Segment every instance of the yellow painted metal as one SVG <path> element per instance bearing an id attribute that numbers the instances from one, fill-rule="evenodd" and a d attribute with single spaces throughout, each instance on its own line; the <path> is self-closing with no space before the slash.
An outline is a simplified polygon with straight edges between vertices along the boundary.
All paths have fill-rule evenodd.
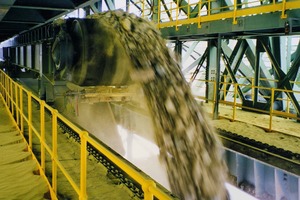
<path id="1" fill-rule="evenodd" d="M 272 121 L 273 115 L 274 101 L 274 93 L 275 89 L 273 88 L 271 88 L 271 102 L 269 114 L 270 115 L 269 122 L 269 131 L 272 131 Z"/>
<path id="2" fill-rule="evenodd" d="M 152 199 L 155 197 L 158 199 L 173 199 L 170 195 L 158 188 L 153 180 L 139 173 L 138 171 L 127 164 L 121 159 L 105 147 L 101 145 L 97 142 L 84 131 L 69 121 L 56 110 L 51 107 L 20 85 L 16 86 L 20 88 L 18 97 L 20 103 L 16 104 L 12 95 L 12 84 L 17 84 L 7 75 L 0 69 L 2 95 L 7 96 L 5 97 L 6 105 L 11 106 L 12 101 L 20 112 L 20 128 L 22 134 L 24 132 L 23 125 L 24 121 L 28 123 L 29 137 L 30 144 L 28 148 L 31 152 L 32 142 L 32 132 L 36 135 L 40 141 L 41 145 L 41 163 L 38 164 L 41 175 L 46 179 L 45 173 L 45 152 L 49 153 L 52 159 L 52 187 L 47 179 L 47 182 L 52 199 L 57 199 L 57 170 L 59 169 L 69 182 L 70 184 L 78 195 L 79 199 L 83 200 L 88 198 L 88 195 L 86 191 L 86 186 L 87 168 L 86 164 L 87 160 L 87 143 L 91 144 L 115 164 L 142 186 L 144 193 L 145 199 Z M 81 156 L 80 167 L 81 171 L 80 178 L 80 186 L 78 186 L 70 175 L 58 159 L 57 150 L 57 131 L 58 127 L 57 120 L 59 119 L 73 130 L 80 135 L 81 141 Z M 47 145 L 45 137 L 45 109 L 49 110 L 52 115 L 52 149 Z M 40 127 L 38 128 L 34 127 L 32 120 L 32 98 L 40 104 Z M 23 97 L 23 93 L 27 93 L 28 117 L 24 112 Z M 32 153 L 34 158 L 36 159 L 35 155 Z"/>
<path id="3" fill-rule="evenodd" d="M 59 168 L 62 173 L 66 178 L 70 184 L 73 188 L 74 190 L 78 195 L 79 197 L 80 193 L 80 190 L 78 186 L 77 185 L 74 180 L 64 167 L 61 163 L 57 158 L 57 157 L 53 159 L 53 162 L 55 162 L 58 168 Z"/>
<path id="4" fill-rule="evenodd" d="M 290 113 L 290 107 L 289 102 L 290 104 L 289 100 L 290 100 L 288 96 L 286 99 L 286 107 L 287 113 Z"/>
<path id="5" fill-rule="evenodd" d="M 161 15 L 160 17 L 161 11 L 160 0 L 158 0 L 158 14 L 157 12 L 158 20 L 157 20 L 159 24 L 161 17 Z"/>
<path id="6" fill-rule="evenodd" d="M 253 77 L 244 77 L 238 76 L 235 78 L 245 78 L 250 79 L 252 80 L 251 84 L 247 84 L 231 83 L 227 81 L 221 82 L 220 83 L 220 84 L 227 85 L 233 85 L 234 89 L 233 91 L 227 91 L 227 93 L 231 93 L 232 92 L 234 97 L 233 100 L 220 100 L 219 103 L 227 105 L 232 106 L 233 112 L 232 110 L 233 114 L 230 118 L 225 113 L 224 117 L 220 111 L 220 117 L 229 119 L 230 120 L 234 121 L 238 120 L 236 109 L 239 108 L 246 108 L 247 110 L 251 110 L 257 112 L 257 113 L 261 113 L 269 115 L 269 123 L 265 127 L 261 126 L 264 130 L 272 131 L 272 120 L 273 116 L 277 116 L 299 120 L 299 119 L 296 114 L 289 113 L 290 107 L 289 109 L 290 99 L 290 94 L 293 93 L 296 95 L 300 95 L 300 91 L 294 90 L 288 90 L 285 88 L 283 89 L 258 86 L 254 86 Z M 271 92 L 271 96 L 266 96 L 263 98 L 268 98 L 273 101 L 271 101 L 271 107 L 268 111 L 250 107 L 246 106 L 244 106 L 240 103 L 238 101 L 238 92 L 237 88 L 240 87 L 249 87 L 251 90 L 252 100 L 254 96 L 253 90 L 256 88 L 260 90 L 270 90 Z M 274 96 L 275 92 L 282 92 L 287 94 L 287 98 L 280 99 L 287 102 L 287 108 L 285 112 L 281 111 L 277 111 L 273 109 L 274 103 Z M 213 104 L 214 104 L 215 101 L 202 96 L 195 96 L 195 98 L 199 99 L 204 100 Z M 202 82 L 212 82 L 205 80 L 197 79 L 197 81 Z M 210 113 L 214 113 L 214 106 L 213 106 L 211 111 L 208 112 Z M 273 80 L 271 81 L 278 82 L 278 80 L 277 80 Z M 232 77 L 230 77 L 232 82 Z M 226 80 L 225 77 L 224 80 Z M 214 88 L 215 90 L 215 85 Z"/>
<path id="7" fill-rule="evenodd" d="M 0 72 L 0 94 L 3 94 L 4 93 L 3 88 L 3 76 Z"/>
<path id="8" fill-rule="evenodd" d="M 58 158 L 57 153 L 57 115 L 58 111 L 53 109 L 52 111 L 51 109 L 52 119 L 52 156 L 51 154 L 52 160 L 52 188 L 54 191 L 56 195 L 57 193 L 57 156 Z"/>
<path id="9" fill-rule="evenodd" d="M 201 28 L 201 23 L 206 22 L 214 21 L 218 21 L 226 19 L 232 19 L 233 24 L 237 24 L 237 19 L 247 16 L 265 14 L 263 13 L 281 12 L 281 18 L 287 18 L 286 10 L 300 9 L 300 0 L 288 1 L 284 0 L 281 2 L 277 2 L 273 1 L 273 3 L 260 5 L 259 2 L 250 2 L 239 4 L 237 0 L 234 0 L 233 5 L 231 6 L 212 8 L 211 4 L 212 2 L 211 0 L 203 1 L 201 0 L 197 3 L 191 3 L 188 1 L 187 5 L 188 11 L 185 17 L 181 15 L 179 16 L 179 10 L 184 8 L 179 4 L 179 1 L 177 0 L 176 6 L 175 8 L 171 7 L 167 10 L 160 10 L 161 3 L 159 0 L 158 8 L 158 16 L 160 16 L 160 20 L 158 20 L 157 25 L 158 28 L 171 27 L 175 27 L 177 31 L 179 26 L 189 24 L 193 24 L 197 23 L 199 28 Z M 191 13 L 190 11 L 190 7 L 194 7 L 198 4 L 199 7 L 198 12 L 198 16 L 193 18 L 189 17 Z M 207 9 L 205 13 L 201 12 L 202 6 L 206 4 L 207 2 Z M 165 18 L 163 17 L 168 12 L 172 14 L 175 9 L 175 16 L 169 16 Z M 223 9 L 225 11 L 219 11 Z M 258 5 L 254 3 L 259 3 Z"/>
<path id="10" fill-rule="evenodd" d="M 9 94 L 10 98 L 10 107 L 12 115 L 14 116 L 14 106 L 13 91 L 13 83 L 11 79 L 10 82 L 10 90 Z"/>
<path id="11" fill-rule="evenodd" d="M 24 141 L 27 145 L 28 146 L 27 151 L 31 153 L 33 160 L 35 160 L 37 164 L 40 175 L 46 182 L 48 186 L 50 194 L 51 199 L 53 200 L 57 200 L 57 198 L 52 189 L 47 177 L 46 176 L 34 153 L 33 154 L 32 149 L 27 142 L 23 134 L 23 118 L 27 116 L 24 114 L 23 105 L 23 92 L 29 92 L 25 90 L 25 89 L 15 82 L 7 75 L 1 70 L 0 69 L 1 83 L 1 88 L 2 88 L 0 97 L 5 103 L 6 101 L 6 110 L 10 112 L 10 116 L 11 118 L 14 122 L 19 131 L 22 136 Z M 19 89 L 19 108 L 15 108 L 20 111 L 20 113 L 21 123 L 19 124 L 16 123 L 9 107 L 11 105 L 9 102 L 13 101 L 13 97 L 9 94 L 10 90 L 10 85 L 12 84 L 16 84 Z M 14 101 L 15 105 L 18 105 L 15 103 Z M 28 124 L 28 120 L 26 120 L 27 122 Z"/>
<path id="12" fill-rule="evenodd" d="M 198 20 L 198 28 L 201 28 L 201 10 L 202 0 L 199 1 L 198 10 L 198 18 L 197 16 Z"/>
<path id="13" fill-rule="evenodd" d="M 41 144 L 44 142 L 45 142 L 45 103 L 46 102 L 42 101 L 40 103 L 40 132 L 41 136 L 40 140 Z M 45 146 L 43 145 L 41 145 L 41 165 L 42 169 L 45 170 Z"/>
<path id="14" fill-rule="evenodd" d="M 18 89 L 18 85 L 16 84 L 14 84 L 15 88 L 14 86 L 15 92 L 15 100 L 16 114 L 16 122 L 19 126 L 19 112 L 20 114 L 19 108 L 19 104 Z"/>
<path id="15" fill-rule="evenodd" d="M 224 87 L 223 85 L 224 89 L 224 93 L 223 91 L 224 95 L 224 100 L 226 101 L 227 87 L 227 75 L 224 75 Z"/>
<path id="16" fill-rule="evenodd" d="M 233 24 L 237 24 L 237 19 L 236 21 L 237 13 L 237 0 L 234 0 L 234 4 L 233 17 Z"/>
<path id="17" fill-rule="evenodd" d="M 154 195 L 153 194 L 150 190 L 152 189 L 150 188 L 156 188 L 156 186 L 155 182 L 151 180 L 147 180 L 143 186 L 142 184 L 142 189 L 144 192 L 144 199 L 147 200 L 153 200 Z"/>
<path id="18" fill-rule="evenodd" d="M 238 84 L 236 82 L 234 85 L 234 100 L 233 109 L 233 113 L 232 120 L 235 121 L 236 117 L 236 108 L 237 106 L 236 105 L 237 91 Z"/>
<path id="19" fill-rule="evenodd" d="M 31 92 L 27 92 L 28 102 L 28 119 L 27 124 L 28 122 L 28 127 L 29 143 L 29 147 L 32 148 L 32 97 L 31 99 L 32 94 Z"/>
<path id="20" fill-rule="evenodd" d="M 178 21 L 179 9 L 179 5 L 178 7 L 179 3 L 179 0 L 177 0 L 177 4 L 175 5 L 177 5 L 176 12 L 176 20 L 175 25 L 177 31 L 178 29 Z M 159 21 L 158 23 L 160 23 Z"/>
<path id="21" fill-rule="evenodd" d="M 24 132 L 24 121 L 22 116 L 23 114 L 24 109 L 23 106 L 23 99 L 24 101 L 23 96 L 23 91 L 21 87 L 19 87 L 19 92 L 20 108 L 20 128 L 22 135 Z"/>
<path id="22" fill-rule="evenodd" d="M 213 98 L 212 103 L 213 101 L 212 113 L 214 113 L 215 109 L 216 97 L 217 99 L 216 95 L 217 85 L 215 81 L 211 81 L 213 84 Z"/>
<path id="23" fill-rule="evenodd" d="M 282 8 L 281 12 L 282 10 L 281 18 L 287 18 L 287 16 L 285 12 L 286 10 L 286 0 L 282 0 Z"/>
<path id="24" fill-rule="evenodd" d="M 86 184 L 87 174 L 87 146 L 88 132 L 84 131 L 82 131 L 81 133 L 80 131 L 81 147 L 81 152 L 80 169 L 80 195 L 79 199 L 82 200 L 88 199 L 87 198 Z"/>
<path id="25" fill-rule="evenodd" d="M 8 97 L 9 93 L 9 89 L 8 91 L 9 83 L 8 81 L 10 80 L 7 78 L 5 80 L 6 83 L 5 84 L 6 98 L 7 104 L 9 108 L 10 106 L 9 95 Z"/>
<path id="26" fill-rule="evenodd" d="M 255 87 L 254 81 L 254 77 L 251 77 L 251 99 L 254 99 L 254 85 Z"/>

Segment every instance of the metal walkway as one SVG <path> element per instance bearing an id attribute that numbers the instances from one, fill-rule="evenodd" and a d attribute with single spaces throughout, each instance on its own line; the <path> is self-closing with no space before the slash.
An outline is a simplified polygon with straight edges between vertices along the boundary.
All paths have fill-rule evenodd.
<path id="1" fill-rule="evenodd" d="M 28 151 L 28 147 L 20 132 L 14 122 L 6 108 L 3 102 L 2 97 L 0 100 L 0 150 L 0 172 L 1 170 L 0 179 L 0 199 L 49 199 L 49 188 L 46 181 L 43 177 L 39 175 L 38 164 L 32 157 L 32 153 Z"/>

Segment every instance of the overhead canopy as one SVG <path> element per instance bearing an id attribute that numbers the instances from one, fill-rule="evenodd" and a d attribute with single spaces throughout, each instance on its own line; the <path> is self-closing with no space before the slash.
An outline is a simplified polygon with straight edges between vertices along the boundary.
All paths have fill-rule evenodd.
<path id="1" fill-rule="evenodd" d="M 5 40 L 19 33 L 41 25 L 71 12 L 79 8 L 85 7 L 94 3 L 98 0 L 0 0 L 0 42 Z"/>

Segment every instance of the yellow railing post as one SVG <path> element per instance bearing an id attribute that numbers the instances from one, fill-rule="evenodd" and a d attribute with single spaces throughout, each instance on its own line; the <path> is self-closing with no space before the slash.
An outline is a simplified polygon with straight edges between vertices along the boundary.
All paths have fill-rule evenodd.
<path id="1" fill-rule="evenodd" d="M 15 101 L 16 109 L 16 120 L 18 127 L 20 125 L 19 118 L 19 112 L 20 114 L 19 109 L 19 105 L 18 90 L 18 86 L 15 82 L 15 99 L 16 103 Z"/>
<path id="2" fill-rule="evenodd" d="M 30 92 L 27 93 L 28 99 L 28 127 L 29 143 L 29 147 L 32 148 L 32 93 Z"/>
<path id="3" fill-rule="evenodd" d="M 178 28 L 178 22 L 179 8 L 179 0 L 177 0 L 177 4 L 175 5 L 177 5 L 176 10 L 176 25 L 175 27 L 177 32 Z"/>
<path id="4" fill-rule="evenodd" d="M 151 186 L 155 188 L 156 186 L 155 182 L 151 180 L 147 180 L 142 186 L 142 189 L 144 193 L 144 200 L 153 200 L 153 196 L 154 197 L 151 191 L 150 190 L 150 186 Z"/>
<path id="5" fill-rule="evenodd" d="M 207 15 L 210 16 L 211 12 L 211 0 L 206 1 L 208 2 L 208 6 Z"/>
<path id="6" fill-rule="evenodd" d="M 224 95 L 224 101 L 226 101 L 226 98 L 227 94 L 226 96 L 227 88 L 227 76 L 226 75 L 222 76 L 224 77 L 224 87 L 223 85 L 224 89 L 223 91 Z"/>
<path id="7" fill-rule="evenodd" d="M 40 131 L 41 137 L 40 141 L 41 147 L 41 167 L 45 172 L 45 148 L 44 144 L 46 143 L 45 138 L 45 103 L 46 102 L 42 101 L 40 103 Z"/>
<path id="8" fill-rule="evenodd" d="M 271 100 L 270 111 L 269 115 L 270 115 L 269 127 L 269 131 L 272 131 L 272 120 L 273 114 L 274 100 L 274 88 L 272 88 L 271 91 Z"/>
<path id="9" fill-rule="evenodd" d="M 160 0 L 158 0 L 158 15 L 157 13 L 158 19 L 158 25 L 160 23 L 161 15 L 161 9 L 160 4 L 161 4 Z"/>
<path id="10" fill-rule="evenodd" d="M 255 91 L 254 86 L 254 77 L 251 77 L 251 100 L 254 101 L 254 89 Z"/>
<path id="11" fill-rule="evenodd" d="M 282 11 L 281 18 L 284 19 L 282 18 L 287 18 L 287 14 L 285 13 L 286 9 L 286 0 L 282 0 Z"/>
<path id="12" fill-rule="evenodd" d="M 289 115 L 290 110 L 289 101 L 289 97 L 287 95 L 287 103 L 286 107 L 286 111 Z M 288 117 L 287 119 L 289 119 Z"/>
<path id="13" fill-rule="evenodd" d="M 10 109 L 10 104 L 9 91 L 9 87 L 10 83 L 9 85 L 9 79 L 7 75 L 6 78 L 6 103 L 9 109 Z"/>
<path id="14" fill-rule="evenodd" d="M 9 91 L 10 101 L 10 108 L 13 118 L 14 116 L 14 107 L 13 92 L 13 84 L 12 79 L 8 79 L 10 80 L 10 91 L 9 89 L 10 93 Z"/>
<path id="15" fill-rule="evenodd" d="M 0 92 L 2 95 L 3 97 L 3 74 L 1 70 L 0 72 Z"/>
<path id="16" fill-rule="evenodd" d="M 216 81 L 213 81 L 213 92 L 212 107 L 212 113 L 214 113 L 215 106 L 216 96 L 216 92 L 217 88 Z M 213 117 L 214 119 L 214 114 Z"/>
<path id="17" fill-rule="evenodd" d="M 142 3 L 142 18 L 144 18 L 145 14 L 145 0 L 143 0 Z"/>
<path id="18" fill-rule="evenodd" d="M 57 155 L 57 117 L 58 111 L 56 110 L 52 110 L 52 188 L 56 195 L 57 193 L 57 165 L 56 161 L 58 156 Z"/>
<path id="19" fill-rule="evenodd" d="M 233 24 L 237 24 L 236 16 L 237 10 L 237 0 L 234 0 L 234 5 L 233 18 Z"/>
<path id="20" fill-rule="evenodd" d="M 86 184 L 87 174 L 87 140 L 88 132 L 84 131 L 82 131 L 80 137 L 81 135 L 81 150 L 80 171 L 80 195 L 79 199 L 82 200 L 88 199 L 87 198 Z"/>
<path id="21" fill-rule="evenodd" d="M 190 17 L 190 0 L 188 0 L 188 4 L 187 7 L 188 5 L 188 10 L 187 19 L 191 18 Z"/>
<path id="22" fill-rule="evenodd" d="M 237 89 L 237 83 L 235 83 L 234 86 L 234 98 L 233 113 L 233 121 L 235 121 L 236 117 L 236 103 Z"/>
<path id="23" fill-rule="evenodd" d="M 6 104 L 7 104 L 7 79 L 4 73 L 3 75 L 3 80 L 4 78 L 3 82 L 4 82 L 3 88 L 4 96 Z"/>
<path id="24" fill-rule="evenodd" d="M 201 14 L 202 0 L 199 0 L 198 5 L 198 28 L 201 28 Z"/>
<path id="25" fill-rule="evenodd" d="M 23 117 L 24 117 L 23 102 L 23 90 L 20 85 L 19 101 L 20 99 L 20 128 L 22 135 L 24 132 L 24 122 Z"/>

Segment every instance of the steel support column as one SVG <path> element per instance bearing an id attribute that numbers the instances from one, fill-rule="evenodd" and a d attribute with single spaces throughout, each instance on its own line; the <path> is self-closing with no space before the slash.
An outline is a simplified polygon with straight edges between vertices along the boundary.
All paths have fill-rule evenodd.
<path id="1" fill-rule="evenodd" d="M 206 81 L 207 79 L 206 86 L 206 99 L 210 100 L 210 101 L 214 100 L 214 93 L 215 95 L 214 88 L 214 83 L 216 75 L 216 64 L 217 66 L 216 60 L 217 52 L 217 48 L 215 45 L 215 40 L 209 40 L 208 43 L 208 55 L 207 59 L 206 76 Z"/>
<path id="2" fill-rule="evenodd" d="M 175 44 L 175 48 L 174 50 L 176 54 L 177 61 L 180 63 L 180 67 L 182 63 L 182 41 L 178 40 L 177 40 Z"/>
<path id="3" fill-rule="evenodd" d="M 253 84 L 255 88 L 254 89 L 254 95 L 252 104 L 254 108 L 255 107 L 256 107 L 258 101 L 259 89 L 257 87 L 259 86 L 259 82 L 261 71 L 261 55 L 263 51 L 263 49 L 260 42 L 257 39 L 256 43 L 255 56 L 254 75 L 254 82 Z"/>
<path id="4" fill-rule="evenodd" d="M 216 63 L 216 67 L 215 84 L 216 84 L 215 91 L 215 95 L 214 110 L 213 119 L 218 119 L 219 105 L 220 93 L 220 89 L 219 85 L 220 81 L 220 68 L 221 51 L 222 53 L 221 47 L 222 39 L 221 41 L 221 36 L 222 35 L 218 34 L 217 45 Z"/>

